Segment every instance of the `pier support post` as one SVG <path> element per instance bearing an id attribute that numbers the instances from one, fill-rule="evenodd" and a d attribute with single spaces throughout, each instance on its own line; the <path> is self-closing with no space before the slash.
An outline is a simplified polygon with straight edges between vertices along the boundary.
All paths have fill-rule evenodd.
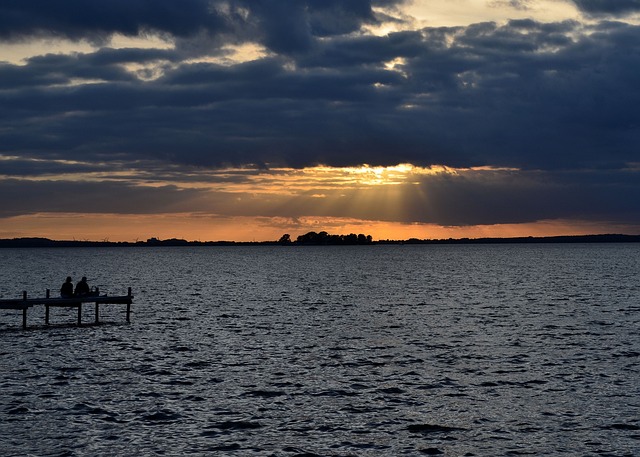
<path id="1" fill-rule="evenodd" d="M 132 291 L 131 287 L 128 287 L 128 295 L 129 299 L 127 303 L 126 317 L 126 321 L 129 322 L 130 322 L 130 317 L 131 299 Z"/>
<path id="2" fill-rule="evenodd" d="M 27 327 L 27 307 L 26 303 L 27 297 L 27 292 L 25 291 L 23 291 L 23 300 L 25 303 L 24 302 L 23 313 L 23 329 L 26 329 Z"/>
<path id="3" fill-rule="evenodd" d="M 48 304 L 45 304 L 45 324 L 48 325 L 49 325 L 50 308 Z M 50 298 L 50 289 L 46 289 L 46 297 L 47 299 Z"/>
<path id="4" fill-rule="evenodd" d="M 99 322 L 99 303 L 97 302 L 95 302 L 95 323 L 98 324 Z"/>
<path id="5" fill-rule="evenodd" d="M 78 302 L 78 321 L 77 325 L 80 326 L 82 325 L 82 302 Z"/>

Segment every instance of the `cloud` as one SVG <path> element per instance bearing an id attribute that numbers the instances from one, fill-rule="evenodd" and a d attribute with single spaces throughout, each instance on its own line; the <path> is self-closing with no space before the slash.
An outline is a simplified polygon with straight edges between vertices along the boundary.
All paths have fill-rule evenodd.
<path id="1" fill-rule="evenodd" d="M 639 67 L 640 27 L 618 23 L 604 23 L 590 27 L 573 22 L 545 23 L 519 19 L 501 26 L 491 23 L 394 33 L 384 36 L 340 36 L 318 42 L 313 49 L 296 57 L 273 54 L 254 61 L 227 66 L 209 62 L 187 63 L 176 50 L 140 49 L 103 49 L 92 53 L 33 57 L 24 65 L 0 65 L 0 115 L 3 120 L 1 152 L 36 157 L 65 157 L 78 160 L 101 159 L 149 159 L 206 166 L 254 164 L 277 164 L 301 167 L 321 163 L 339 166 L 367 163 L 389 165 L 405 162 L 423 165 L 479 166 L 488 165 L 535 168 L 620 166 L 637 159 L 635 146 L 640 138 L 639 94 L 635 81 L 635 69 Z M 160 76 L 147 80 L 126 65 L 135 63 L 156 68 Z"/>
<path id="2" fill-rule="evenodd" d="M 165 32 L 175 36 L 185 36 L 194 34 L 203 29 L 221 33 L 229 29 L 224 15 L 220 11 L 209 7 L 209 0 L 191 0 L 178 3 L 164 0 L 157 1 L 141 0 L 116 0 L 108 2 L 93 2 L 89 3 L 78 0 L 72 0 L 61 3 L 54 3 L 41 0 L 22 2 L 18 0 L 10 0 L 0 4 L 0 37 L 7 39 L 23 39 L 34 35 L 64 37 L 74 40 L 87 39 L 93 41 L 99 41 L 115 33 L 135 36 L 146 31 Z"/>
<path id="3" fill-rule="evenodd" d="M 555 172 L 551 173 L 510 171 L 482 172 L 477 171 L 454 176 L 443 176 L 439 179 L 425 180 L 421 187 L 422 193 L 429 197 L 428 202 L 412 201 L 409 213 L 423 216 L 419 219 L 446 225 L 460 226 L 469 225 L 505 223 L 511 224 L 567 218 L 577 220 L 622 220 L 630 224 L 639 224 L 640 205 L 634 199 L 640 196 L 640 190 L 634 182 L 637 178 L 637 173 L 627 173 L 622 178 L 618 172 Z"/>
<path id="4" fill-rule="evenodd" d="M 153 187 L 141 187 L 125 183 L 107 182 L 34 181 L 12 180 L 0 180 L 0 194 L 5 202 L 0 212 L 0 218 L 41 212 L 88 213 L 145 214 L 171 212 L 185 206 L 185 202 L 195 198 L 199 191 L 193 190 L 178 189 L 173 186 Z"/>
<path id="5" fill-rule="evenodd" d="M 380 20 L 373 7 L 392 7 L 401 3 L 405 0 L 351 0 L 347 2 L 332 0 L 185 0 L 177 2 L 170 0 L 120 0 L 88 2 L 77 0 L 55 3 L 39 0 L 24 2 L 17 0 L 7 0 L 0 5 L 0 39 L 13 41 L 26 39 L 36 36 L 65 38 L 73 40 L 86 40 L 98 44 L 106 43 L 112 35 L 137 36 L 153 33 L 179 40 L 205 34 L 209 39 L 224 36 L 226 40 L 237 42 L 257 40 L 276 52 L 293 52 L 304 51 L 311 45 L 314 38 L 355 32 L 364 24 L 377 24 Z"/>
<path id="6" fill-rule="evenodd" d="M 519 10 L 529 10 L 531 3 L 535 0 L 494 0 L 489 3 L 489 6 L 496 8 L 506 7 L 510 7 Z"/>
<path id="7" fill-rule="evenodd" d="M 284 215 L 295 217 L 305 216 L 332 217 L 354 217 L 366 220 L 378 220 L 458 226 L 529 223 L 542 220 L 568 219 L 590 221 L 616 221 L 637 225 L 640 221 L 639 189 L 636 183 L 638 173 L 629 173 L 622 179 L 617 172 L 604 172 L 580 173 L 574 172 L 552 173 L 507 171 L 468 171 L 453 175 L 446 173 L 423 178 L 419 184 L 408 184 L 397 186 L 382 186 L 365 190 L 357 189 L 325 192 L 325 197 L 310 205 L 307 195 L 299 196 L 287 205 Z"/>
<path id="8" fill-rule="evenodd" d="M 43 211 L 73 212 L 74 200 L 89 211 L 114 212 L 212 211 L 232 215 L 299 217 L 311 216 L 350 217 L 459 225 L 523 222 L 560 217 L 637 220 L 637 174 L 629 171 L 638 160 L 637 146 L 640 142 L 640 93 L 636 83 L 640 59 L 640 26 L 609 20 L 541 22 L 528 19 L 454 27 L 431 27 L 395 32 L 377 37 L 363 27 L 384 25 L 403 2 L 390 0 L 307 0 L 161 1 L 137 0 L 105 2 L 20 2 L 12 0 L 0 3 L 0 40 L 8 43 L 46 37 L 92 42 L 91 52 L 34 55 L 20 64 L 0 63 L 0 175 L 10 177 L 0 182 L 4 216 Z M 487 167 L 517 169 L 521 172 L 439 177 L 377 192 L 352 189 L 314 191 L 314 197 L 301 193 L 292 199 L 273 195 L 271 201 L 245 190 L 231 192 L 172 185 L 182 172 L 182 182 L 196 179 L 193 169 L 212 170 L 233 166 L 265 171 L 273 167 L 356 166 L 366 163 L 373 165 L 415 164 L 425 166 L 440 164 L 458 168 Z M 575 2 L 584 13 L 616 15 L 639 10 L 637 2 Z M 172 45 L 167 48 L 113 48 L 108 45 L 115 34 L 132 37 L 159 36 Z M 243 43 L 261 50 L 252 59 L 229 55 Z M 245 184 L 254 176 L 237 174 L 223 179 Z M 386 204 L 368 206 L 363 203 L 373 195 Z M 509 7 L 526 8 L 530 1 L 509 1 Z M 155 187 L 138 185 L 144 173 Z M 25 177 L 51 179 L 47 181 L 12 179 Z"/>
<path id="9" fill-rule="evenodd" d="M 392 184 L 382 181 L 376 185 L 366 180 L 354 181 L 354 175 L 336 170 L 227 170 L 212 174 L 194 169 L 194 176 L 158 174 L 150 166 L 147 173 L 118 179 L 95 179 L 72 182 L 67 181 L 10 179 L 0 181 L 0 193 L 6 202 L 0 213 L 0 217 L 46 212 L 57 213 L 164 214 L 177 212 L 215 214 L 221 217 L 338 218 L 460 226 L 528 223 L 543 220 L 568 219 L 587 221 L 612 221 L 640 226 L 640 193 L 637 170 L 561 171 L 556 172 L 478 169 L 409 174 Z M 180 183 L 148 186 L 153 182 L 168 183 L 175 179 Z"/>
<path id="10" fill-rule="evenodd" d="M 640 0 L 572 0 L 581 11 L 591 15 L 624 15 L 637 12 L 640 12 Z"/>

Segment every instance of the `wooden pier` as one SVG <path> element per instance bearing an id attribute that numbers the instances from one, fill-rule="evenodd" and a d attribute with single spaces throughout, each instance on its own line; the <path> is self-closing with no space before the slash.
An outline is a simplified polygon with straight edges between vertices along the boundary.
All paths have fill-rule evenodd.
<path id="1" fill-rule="evenodd" d="M 77 322 L 78 326 L 82 325 L 82 307 L 83 303 L 93 303 L 95 307 L 95 323 L 99 323 L 99 306 L 102 304 L 126 304 L 126 321 L 130 323 L 130 315 L 133 298 L 131 287 L 128 287 L 128 295 L 120 296 L 96 295 L 75 296 L 66 298 L 62 297 L 51 298 L 49 288 L 46 292 L 46 297 L 42 298 L 28 298 L 25 290 L 22 299 L 0 299 L 0 310 L 7 309 L 22 310 L 23 314 L 23 328 L 27 329 L 27 310 L 34 306 L 45 305 L 45 324 L 49 325 L 50 307 L 56 307 L 77 308 Z"/>

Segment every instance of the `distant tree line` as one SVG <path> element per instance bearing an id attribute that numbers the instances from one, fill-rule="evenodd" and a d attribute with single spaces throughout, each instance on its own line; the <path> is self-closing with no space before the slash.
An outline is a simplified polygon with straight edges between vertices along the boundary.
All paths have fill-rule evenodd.
<path id="1" fill-rule="evenodd" d="M 177 246 L 249 246 L 280 245 L 351 245 L 386 244 L 405 245 L 428 244 L 487 244 L 575 243 L 640 243 L 640 235 L 608 234 L 568 236 L 536 237 L 457 239 L 421 239 L 411 238 L 407 240 L 383 240 L 373 241 L 370 235 L 357 234 L 341 235 L 331 235 L 324 231 L 319 233 L 309 232 L 292 240 L 290 234 L 285 234 L 277 241 L 258 241 L 246 242 L 224 241 L 190 241 L 175 238 L 162 240 L 154 237 L 145 241 L 123 242 L 76 240 L 53 240 L 45 238 L 26 238 L 0 239 L 0 248 L 26 248 L 75 247 L 154 247 Z"/>
<path id="2" fill-rule="evenodd" d="M 331 235 L 325 231 L 317 232 L 312 231 L 302 235 L 298 236 L 296 240 L 292 242 L 290 234 L 285 234 L 279 239 L 278 243 L 284 245 L 290 244 L 305 245 L 363 245 L 372 244 L 373 240 L 371 235 L 358 234 L 338 235 Z"/>

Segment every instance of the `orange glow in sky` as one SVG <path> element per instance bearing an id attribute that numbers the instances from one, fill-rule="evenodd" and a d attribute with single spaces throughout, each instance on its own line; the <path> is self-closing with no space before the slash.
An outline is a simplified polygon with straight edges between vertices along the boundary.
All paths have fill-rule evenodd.
<path id="1" fill-rule="evenodd" d="M 350 167 L 346 168 L 320 167 L 300 169 L 279 168 L 267 170 L 245 169 L 197 170 L 177 174 L 172 178 L 169 170 L 162 182 L 143 173 L 130 170 L 109 176 L 98 173 L 83 175 L 82 181 L 101 183 L 110 181 L 134 183 L 139 189 L 161 188 L 171 185 L 177 190 L 195 189 L 198 193 L 172 208 L 165 208 L 159 203 L 158 210 L 140 214 L 41 212 L 10 217 L 0 220 L 0 238 L 43 237 L 54 239 L 128 241 L 145 240 L 152 237 L 208 241 L 272 241 L 287 233 L 294 237 L 312 231 L 326 231 L 333 234 L 363 233 L 372 236 L 375 240 L 416 238 L 424 239 L 573 235 L 600 233 L 637 233 L 638 228 L 576 220 L 545 220 L 487 225 L 457 224 L 440 224 L 429 222 L 430 210 L 442 212 L 442 208 L 436 209 L 430 195 L 433 180 L 446 183 L 454 179 L 481 182 L 484 187 L 512 177 L 519 170 L 486 168 L 456 169 L 441 166 L 417 167 L 407 163 L 391 167 Z M 46 177 L 50 180 L 78 180 L 72 175 Z M 454 214 L 457 208 L 444 209 Z"/>
<path id="2" fill-rule="evenodd" d="M 332 234 L 364 233 L 372 235 L 374 240 L 404 240 L 412 238 L 427 239 L 539 236 L 580 235 L 604 233 L 628 233 L 629 227 L 615 226 L 576 221 L 546 221 L 524 224 L 483 225 L 464 227 L 446 227 L 433 224 L 410 224 L 376 221 L 364 221 L 335 218 L 309 218 L 294 220 L 280 218 L 246 217 L 223 218 L 198 214 L 140 215 L 133 216 L 125 215 L 36 214 L 5 219 L 0 226 L 0 238 L 39 237 L 62 240 L 117 241 L 144 241 L 149 238 L 169 239 L 173 238 L 203 241 L 275 241 L 287 232 L 294 238 L 310 231 L 326 231 Z"/>

